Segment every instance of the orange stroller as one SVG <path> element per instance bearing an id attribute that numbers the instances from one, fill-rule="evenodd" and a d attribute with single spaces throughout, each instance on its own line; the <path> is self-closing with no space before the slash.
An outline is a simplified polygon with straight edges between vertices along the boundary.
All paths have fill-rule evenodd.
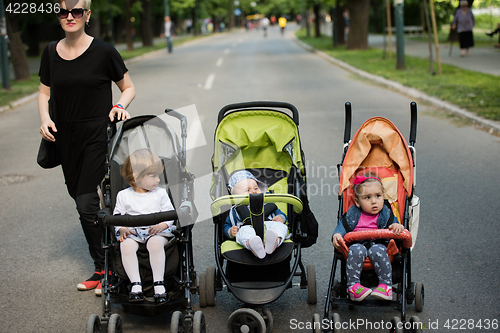
<path id="1" fill-rule="evenodd" d="M 341 241 L 342 250 L 335 250 L 325 307 L 324 317 L 322 322 L 318 314 L 314 314 L 315 332 L 341 332 L 343 324 L 338 313 L 331 313 L 330 309 L 336 309 L 340 303 L 350 306 L 392 306 L 401 310 L 401 316 L 392 318 L 388 326 L 390 332 L 421 332 L 422 324 L 416 315 L 406 322 L 406 304 L 412 304 L 415 300 L 415 308 L 418 312 L 422 311 L 424 300 L 424 288 L 421 282 L 413 283 L 411 277 L 411 252 L 417 236 L 419 211 L 419 198 L 414 194 L 415 184 L 415 149 L 417 122 L 417 113 L 416 102 L 410 104 L 411 114 L 410 141 L 408 145 L 400 132 L 391 121 L 382 117 L 375 117 L 367 120 L 350 141 L 351 119 L 351 103 L 345 105 L 346 117 L 344 137 L 344 149 L 340 173 L 338 221 L 354 202 L 354 196 L 351 184 L 355 176 L 369 172 L 378 176 L 381 180 L 384 187 L 384 198 L 390 206 L 394 215 L 406 230 L 397 236 L 391 230 L 385 229 L 367 230 L 347 233 Z M 393 289 L 396 299 L 385 301 L 366 299 L 361 302 L 354 302 L 349 299 L 347 288 L 346 261 L 349 244 L 374 239 L 391 239 L 386 250 L 392 263 Z M 361 276 L 361 285 L 374 288 L 378 283 L 378 278 L 369 259 L 366 258 Z M 338 261 L 341 264 L 340 281 L 334 279 Z"/>

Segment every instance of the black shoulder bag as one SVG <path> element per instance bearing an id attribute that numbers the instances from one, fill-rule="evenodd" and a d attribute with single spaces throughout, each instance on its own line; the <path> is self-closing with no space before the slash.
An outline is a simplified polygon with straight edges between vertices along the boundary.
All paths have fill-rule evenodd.
<path id="1" fill-rule="evenodd" d="M 60 156 L 57 149 L 56 142 L 48 141 L 42 138 L 39 149 L 37 159 L 37 163 L 43 168 L 48 169 L 53 168 L 61 164 Z M 53 74 L 53 66 L 55 54 L 55 50 L 57 42 L 53 42 L 49 43 L 48 47 L 48 51 L 50 67 L 51 74 L 49 107 L 49 115 L 51 119 L 55 119 L 53 117 L 55 114 L 55 104 L 53 96 L 52 82 Z M 52 132 L 53 136 L 56 134 Z"/>

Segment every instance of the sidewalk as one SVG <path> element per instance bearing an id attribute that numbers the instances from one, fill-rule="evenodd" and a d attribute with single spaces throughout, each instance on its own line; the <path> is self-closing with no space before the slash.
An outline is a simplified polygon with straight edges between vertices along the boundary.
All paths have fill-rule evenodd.
<path id="1" fill-rule="evenodd" d="M 448 43 L 439 45 L 440 60 L 442 64 L 447 64 L 473 71 L 480 72 L 497 76 L 500 76 L 500 50 L 493 47 L 475 47 L 470 49 L 470 57 L 460 57 L 460 49 L 458 43 L 456 42 L 451 45 Z M 404 50 L 406 55 L 429 59 L 429 46 L 428 42 L 423 42 L 405 39 Z M 368 41 L 369 47 L 384 49 L 384 37 L 380 35 L 369 35 Z M 437 73 L 437 61 L 435 45 L 436 44 L 432 43 L 432 54 L 434 62 L 434 68 Z M 396 38 L 392 35 L 393 57 L 396 60 Z M 386 49 L 388 46 L 388 37 L 385 37 L 386 41 Z"/>
<path id="2" fill-rule="evenodd" d="M 470 57 L 460 57 L 460 50 L 458 42 L 451 44 L 449 43 L 439 44 L 440 63 L 447 64 L 474 71 L 493 75 L 500 76 L 500 49 L 497 49 L 492 46 L 486 47 L 474 47 L 470 49 Z M 405 38 L 404 47 L 405 55 L 422 58 L 429 59 L 429 45 L 427 41 L 416 41 Z M 384 35 L 369 35 L 368 40 L 369 47 L 384 49 Z M 332 33 L 331 22 L 324 24 L 321 28 L 321 33 L 330 36 Z M 432 54 L 434 62 L 434 69 L 437 73 L 437 58 L 435 45 L 432 38 Z M 393 33 L 392 39 L 393 57 L 396 60 L 396 37 Z M 388 46 L 388 36 L 385 37 L 386 49 Z M 494 45 L 498 40 L 496 36 L 492 40 Z"/>

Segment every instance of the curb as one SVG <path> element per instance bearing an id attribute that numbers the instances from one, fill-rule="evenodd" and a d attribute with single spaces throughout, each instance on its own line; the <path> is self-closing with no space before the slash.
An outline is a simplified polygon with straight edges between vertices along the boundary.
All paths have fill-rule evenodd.
<path id="1" fill-rule="evenodd" d="M 9 105 L 0 107 L 0 114 L 6 111 L 11 110 L 37 99 L 39 94 L 40 93 L 36 92 L 31 94 L 14 101 Z M 143 54 L 144 55 L 128 59 L 124 61 L 125 65 L 129 65 L 134 63 L 166 53 L 166 48 Z M 212 35 L 201 38 L 190 40 L 175 46 L 178 48 L 190 45 L 196 43 L 200 41 L 209 39 L 214 38 L 218 38 L 220 34 L 212 34 Z"/>
<path id="2" fill-rule="evenodd" d="M 395 90 L 411 97 L 425 101 L 432 104 L 437 107 L 463 118 L 466 118 L 479 127 L 484 129 L 489 133 L 499 135 L 500 133 L 500 122 L 484 119 L 465 109 L 459 107 L 453 104 L 428 95 L 416 89 L 405 86 L 397 82 L 391 81 L 384 78 L 358 69 L 348 64 L 330 56 L 323 52 L 318 50 L 307 44 L 301 41 L 293 34 L 292 39 L 297 44 L 306 50 L 317 55 L 322 58 L 338 66 L 374 82 Z"/>

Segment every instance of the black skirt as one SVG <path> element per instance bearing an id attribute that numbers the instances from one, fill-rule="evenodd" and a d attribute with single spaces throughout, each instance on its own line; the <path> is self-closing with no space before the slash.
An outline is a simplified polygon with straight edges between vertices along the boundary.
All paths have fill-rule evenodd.
<path id="1" fill-rule="evenodd" d="M 474 46 L 473 32 L 471 31 L 466 31 L 458 33 L 459 39 L 460 48 L 462 49 L 466 49 L 470 48 Z"/>

